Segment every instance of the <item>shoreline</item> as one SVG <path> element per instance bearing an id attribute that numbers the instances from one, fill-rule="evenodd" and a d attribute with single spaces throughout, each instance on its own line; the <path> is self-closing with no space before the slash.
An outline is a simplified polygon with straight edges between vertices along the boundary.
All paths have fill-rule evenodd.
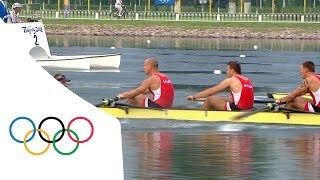
<path id="1" fill-rule="evenodd" d="M 198 28 L 190 29 L 180 27 L 164 26 L 154 26 L 142 27 L 126 25 L 127 26 L 103 25 L 75 25 L 53 24 L 45 24 L 46 32 L 49 35 L 70 35 L 93 36 L 117 36 L 140 37 L 164 37 L 187 38 L 216 38 L 239 39 L 292 39 L 311 40 L 320 39 L 320 30 L 308 31 L 304 30 L 300 28 L 286 28 L 282 27 L 274 28 L 267 28 L 262 32 L 257 32 L 250 28 L 238 27 L 225 27 L 217 28 L 217 27 L 202 29 Z"/>

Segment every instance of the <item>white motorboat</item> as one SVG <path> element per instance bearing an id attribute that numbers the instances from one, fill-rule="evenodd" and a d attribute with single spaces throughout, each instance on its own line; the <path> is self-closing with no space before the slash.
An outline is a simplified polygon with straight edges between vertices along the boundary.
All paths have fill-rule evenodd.
<path id="1" fill-rule="evenodd" d="M 85 55 L 63 56 L 55 56 L 57 55 L 48 56 L 42 47 L 38 46 L 34 46 L 29 53 L 36 61 L 38 63 L 43 67 L 46 69 L 67 69 L 78 70 L 101 69 L 118 69 L 120 65 L 121 54 L 113 54 L 91 55 Z"/>
<path id="2" fill-rule="evenodd" d="M 30 22 L 28 23 L 22 23 L 10 24 L 21 31 L 21 29 L 25 37 L 25 40 L 28 47 L 25 48 L 30 49 L 29 53 L 33 59 L 34 59 L 42 66 L 47 69 L 70 69 L 79 70 L 102 69 L 118 69 L 120 65 L 121 57 L 121 53 L 106 54 L 84 55 L 61 56 L 55 55 L 51 55 L 51 54 L 47 39 L 44 26 L 42 22 Z"/>
<path id="3" fill-rule="evenodd" d="M 93 55 L 89 56 L 85 55 L 71 56 L 51 56 L 45 59 L 36 59 L 36 62 L 40 64 L 43 67 L 47 69 L 76 69 L 82 70 L 93 69 L 118 69 L 120 64 L 120 55 L 118 54 L 107 54 L 105 55 Z"/>

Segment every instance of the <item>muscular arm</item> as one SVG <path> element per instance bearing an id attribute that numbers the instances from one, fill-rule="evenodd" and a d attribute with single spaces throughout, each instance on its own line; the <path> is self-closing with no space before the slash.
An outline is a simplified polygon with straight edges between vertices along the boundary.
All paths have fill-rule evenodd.
<path id="1" fill-rule="evenodd" d="M 141 83 L 141 85 L 134 89 L 130 91 L 121 93 L 117 96 L 121 99 L 123 99 L 132 98 L 140 94 L 145 94 L 149 92 L 149 87 L 151 87 L 153 83 L 154 79 L 154 77 L 150 77 L 146 79 Z"/>
<path id="2" fill-rule="evenodd" d="M 279 100 L 279 103 L 281 99 L 282 104 L 283 103 L 285 102 L 289 102 L 291 101 L 295 98 L 299 96 L 303 95 L 307 92 L 308 86 L 309 88 L 308 82 L 305 78 L 300 85 L 288 95 L 284 97 Z"/>
<path id="3" fill-rule="evenodd" d="M 200 92 L 195 95 L 194 94 L 194 98 L 205 98 L 209 96 L 213 95 L 226 89 L 229 87 L 232 81 L 231 78 L 228 78 L 224 80 L 217 85 Z"/>

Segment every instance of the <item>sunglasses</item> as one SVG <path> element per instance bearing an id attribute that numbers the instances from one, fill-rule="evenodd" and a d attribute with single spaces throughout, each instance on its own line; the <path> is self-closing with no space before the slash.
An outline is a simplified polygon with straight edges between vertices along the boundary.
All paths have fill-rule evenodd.
<path id="1" fill-rule="evenodd" d="M 65 76 L 63 76 L 59 78 L 56 80 L 61 81 L 70 82 L 71 80 L 65 78 Z"/>

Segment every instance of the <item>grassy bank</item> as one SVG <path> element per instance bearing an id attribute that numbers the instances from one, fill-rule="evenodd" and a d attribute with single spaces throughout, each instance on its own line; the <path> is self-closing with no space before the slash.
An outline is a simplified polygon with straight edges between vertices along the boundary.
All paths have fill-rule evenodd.
<path id="1" fill-rule="evenodd" d="M 202 38 L 242 38 L 275 39 L 320 39 L 320 33 L 319 24 L 315 23 L 298 23 L 270 22 L 210 22 L 188 21 L 147 21 L 139 20 L 141 21 L 123 20 L 108 20 L 62 19 L 44 19 L 43 22 L 46 27 L 46 32 L 49 34 L 64 35 L 83 35 L 106 36 L 125 36 L 138 37 L 136 36 L 144 37 L 148 36 L 157 37 L 179 37 Z"/>
<path id="2" fill-rule="evenodd" d="M 47 24 L 71 25 L 92 26 L 90 25 L 102 26 L 117 26 L 128 27 L 126 26 L 139 27 L 162 26 L 175 28 L 192 29 L 196 28 L 199 29 L 212 29 L 229 27 L 234 28 L 248 28 L 253 30 L 257 32 L 265 32 L 266 30 L 291 28 L 295 28 L 307 31 L 319 31 L 319 23 L 294 23 L 272 22 L 212 22 L 178 21 L 147 21 L 139 20 L 141 21 L 121 20 L 96 20 L 74 19 L 44 19 L 42 23 Z"/>

